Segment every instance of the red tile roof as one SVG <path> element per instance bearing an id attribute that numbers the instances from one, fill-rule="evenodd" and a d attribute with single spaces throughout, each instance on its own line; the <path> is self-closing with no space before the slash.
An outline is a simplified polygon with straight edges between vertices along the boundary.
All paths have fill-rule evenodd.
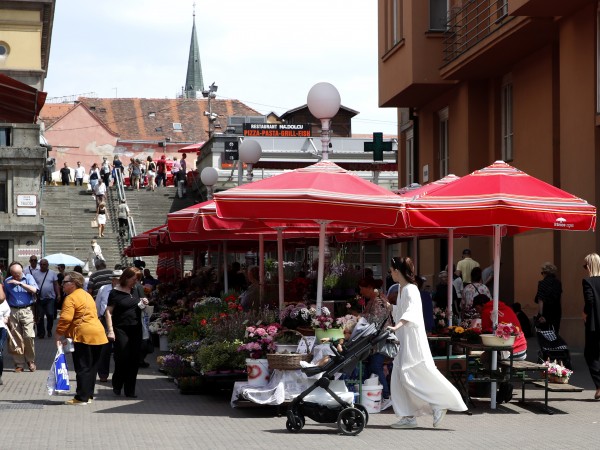
<path id="1" fill-rule="evenodd" d="M 208 99 L 154 99 L 132 98 L 82 98 L 78 100 L 112 130 L 119 135 L 119 140 L 135 140 L 158 141 L 169 137 L 171 142 L 198 142 L 208 140 L 208 119 L 204 113 L 208 108 Z M 262 114 L 237 100 L 227 100 L 213 99 L 211 103 L 212 112 L 218 114 L 217 122 L 220 126 L 223 133 L 227 126 L 227 120 L 229 116 L 254 116 Z M 173 126 L 174 122 L 181 124 L 181 131 L 176 131 Z"/>

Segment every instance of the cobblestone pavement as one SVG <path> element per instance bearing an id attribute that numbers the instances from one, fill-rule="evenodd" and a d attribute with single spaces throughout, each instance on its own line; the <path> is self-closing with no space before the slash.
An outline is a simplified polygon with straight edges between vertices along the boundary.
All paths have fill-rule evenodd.
<path id="1" fill-rule="evenodd" d="M 158 371 L 154 362 L 156 353 L 146 359 L 153 364 L 147 369 L 140 369 L 137 393 L 140 398 L 132 400 L 114 396 L 109 383 L 97 383 L 94 403 L 83 406 L 67 406 L 62 403 L 72 396 L 47 396 L 45 381 L 55 350 L 54 340 L 36 340 L 38 370 L 34 372 L 14 373 L 11 356 L 5 356 L 4 386 L 0 386 L 0 422 L 3 436 L 0 441 L 0 449 L 168 449 L 193 448 L 213 449 L 318 448 L 403 448 L 425 449 L 450 447 L 500 449 L 516 446 L 522 449 L 564 448 L 569 449 L 597 449 L 600 435 L 600 401 L 593 401 L 593 388 L 581 353 L 573 352 L 575 368 L 572 383 L 586 388 L 582 393 L 550 393 L 550 405 L 555 413 L 549 416 L 539 409 L 543 395 L 542 390 L 527 389 L 527 398 L 539 400 L 525 404 L 516 402 L 517 388 L 513 401 L 490 411 L 489 402 L 477 401 L 471 415 L 460 413 L 448 413 L 441 429 L 433 429 L 431 416 L 418 418 L 420 428 L 409 430 L 394 430 L 388 426 L 397 420 L 392 412 L 371 415 L 368 426 L 357 437 L 338 436 L 336 424 L 318 424 L 308 419 L 305 428 L 299 434 L 290 434 L 285 427 L 285 417 L 279 417 L 275 407 L 231 408 L 227 392 L 210 395 L 181 395 L 174 384 Z M 74 385 L 74 372 L 70 373 Z"/>

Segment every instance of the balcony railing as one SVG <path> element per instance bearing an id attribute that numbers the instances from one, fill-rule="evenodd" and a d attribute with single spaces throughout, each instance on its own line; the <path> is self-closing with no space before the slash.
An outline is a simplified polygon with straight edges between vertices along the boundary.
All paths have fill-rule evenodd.
<path id="1" fill-rule="evenodd" d="M 498 30 L 512 19 L 508 14 L 508 0 L 465 0 L 460 7 L 454 8 L 450 11 L 444 41 L 444 64 L 449 63 L 456 59 L 483 40 Z"/>

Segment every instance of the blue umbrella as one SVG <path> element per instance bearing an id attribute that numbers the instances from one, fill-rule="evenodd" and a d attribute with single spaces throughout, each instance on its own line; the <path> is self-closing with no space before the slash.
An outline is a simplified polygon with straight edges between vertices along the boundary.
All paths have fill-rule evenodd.
<path id="1" fill-rule="evenodd" d="M 56 265 L 63 264 L 66 266 L 76 266 L 78 265 L 83 266 L 85 263 L 79 259 L 73 256 L 61 253 L 48 255 L 44 257 L 48 262 L 49 264 Z"/>

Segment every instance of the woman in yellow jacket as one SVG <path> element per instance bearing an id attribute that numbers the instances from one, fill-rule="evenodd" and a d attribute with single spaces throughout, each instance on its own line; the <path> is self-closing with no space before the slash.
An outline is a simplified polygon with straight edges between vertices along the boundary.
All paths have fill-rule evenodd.
<path id="1" fill-rule="evenodd" d="M 76 272 L 70 272 L 65 275 L 63 282 L 63 290 L 67 296 L 63 303 L 60 318 L 56 329 L 57 345 L 61 345 L 65 338 L 72 338 L 74 345 L 73 360 L 77 383 L 76 394 L 74 398 L 65 403 L 69 405 L 84 405 L 90 402 L 93 397 L 97 372 L 102 346 L 109 343 L 102 323 L 98 320 L 96 305 L 90 294 L 83 290 L 84 277 Z"/>

